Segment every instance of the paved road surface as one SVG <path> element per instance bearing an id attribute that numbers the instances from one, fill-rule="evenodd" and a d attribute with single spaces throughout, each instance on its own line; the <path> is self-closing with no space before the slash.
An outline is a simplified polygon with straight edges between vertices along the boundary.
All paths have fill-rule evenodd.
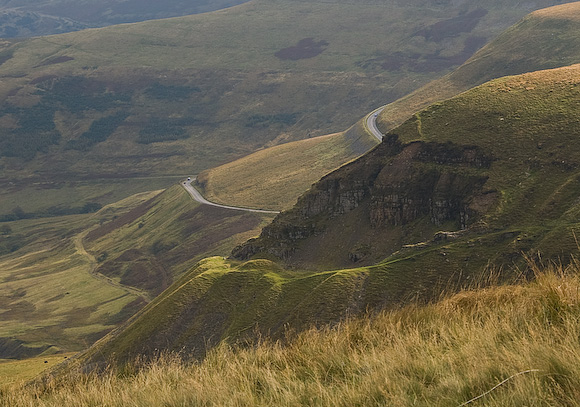
<path id="1" fill-rule="evenodd" d="M 182 182 L 182 186 L 186 189 L 186 191 L 190 194 L 194 200 L 202 204 L 214 206 L 222 208 L 242 211 L 260 213 L 277 214 L 281 212 L 275 211 L 238 207 L 223 205 L 211 202 L 205 199 L 197 189 L 191 184 L 191 180 Z"/>
<path id="2" fill-rule="evenodd" d="M 205 199 L 197 189 L 191 184 L 192 180 L 188 180 L 182 183 L 182 185 L 195 201 L 200 202 L 198 203 L 209 205 L 227 209 L 237 210 L 251 212 L 262 213 L 277 214 L 281 212 L 275 211 L 255 209 L 223 205 L 211 202 Z M 384 108 L 384 106 L 373 110 L 366 118 L 366 125 L 373 135 L 380 141 L 382 141 L 383 135 L 377 127 L 376 122 L 377 117 Z"/>
<path id="3" fill-rule="evenodd" d="M 378 108 L 373 111 L 367 116 L 366 121 L 367 127 L 376 138 L 380 141 L 382 141 L 383 135 L 379 130 L 377 127 L 376 123 L 376 119 L 377 117 L 384 108 L 384 106 L 383 106 L 379 108 Z"/>

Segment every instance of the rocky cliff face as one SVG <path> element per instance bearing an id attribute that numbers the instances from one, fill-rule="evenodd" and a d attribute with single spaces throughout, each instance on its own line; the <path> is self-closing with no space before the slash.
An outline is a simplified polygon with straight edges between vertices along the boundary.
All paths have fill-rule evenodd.
<path id="1" fill-rule="evenodd" d="M 316 245 L 317 239 L 327 234 L 332 224 L 343 223 L 356 212 L 359 230 L 350 231 L 336 246 L 350 251 L 349 258 L 354 262 L 361 257 L 355 253 L 362 242 L 354 238 L 353 234 L 384 236 L 391 230 L 398 230 L 419 220 L 426 221 L 435 227 L 445 226 L 456 230 L 465 229 L 494 203 L 488 191 L 483 193 L 483 187 L 487 179 L 486 173 L 494 160 L 477 146 L 464 146 L 450 143 L 416 142 L 402 144 L 396 135 L 388 135 L 382 144 L 363 157 L 326 176 L 301 197 L 294 208 L 281 214 L 256 238 L 235 249 L 232 256 L 241 259 L 247 259 L 260 254 L 275 256 L 291 264 L 307 246 Z M 403 237 L 399 241 L 398 246 L 408 243 Z M 372 245 L 365 244 L 365 251 L 372 251 Z"/>

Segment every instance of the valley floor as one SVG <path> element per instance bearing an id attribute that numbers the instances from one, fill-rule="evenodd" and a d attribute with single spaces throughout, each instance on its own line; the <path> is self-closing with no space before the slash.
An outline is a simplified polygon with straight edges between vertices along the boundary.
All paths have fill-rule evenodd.
<path id="1" fill-rule="evenodd" d="M 71 374 L 51 378 L 26 387 L 15 386 L 4 389 L 0 403 L 4 406 L 159 406 L 301 406 L 456 406 L 475 405 L 498 406 L 580 406 L 580 279 L 577 264 L 564 269 L 556 267 L 539 268 L 533 265 L 536 277 L 533 282 L 464 291 L 428 305 L 417 305 L 345 322 L 331 328 L 301 333 L 284 344 L 266 342 L 252 349 L 217 347 L 200 363 L 182 362 L 177 355 L 166 356 L 152 363 L 143 363 L 140 370 L 131 368 L 99 375 Z"/>

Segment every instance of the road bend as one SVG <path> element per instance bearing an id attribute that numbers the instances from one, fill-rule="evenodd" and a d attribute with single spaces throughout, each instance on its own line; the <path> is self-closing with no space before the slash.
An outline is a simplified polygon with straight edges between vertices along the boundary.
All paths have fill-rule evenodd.
<path id="1" fill-rule="evenodd" d="M 277 214 L 281 212 L 277 211 L 256 209 L 240 207 L 224 205 L 219 204 L 206 200 L 196 188 L 191 184 L 193 180 L 189 180 L 182 182 L 182 185 L 187 192 L 191 195 L 194 200 L 202 204 L 213 206 L 221 208 L 242 211 L 258 213 Z M 195 180 L 195 178 L 192 179 Z"/>
<path id="2" fill-rule="evenodd" d="M 377 118 L 380 113 L 384 110 L 385 106 L 376 109 L 369 114 L 366 118 L 366 125 L 368 129 L 374 137 L 375 137 L 380 141 L 382 141 L 384 135 L 381 133 L 377 126 L 376 121 Z"/>

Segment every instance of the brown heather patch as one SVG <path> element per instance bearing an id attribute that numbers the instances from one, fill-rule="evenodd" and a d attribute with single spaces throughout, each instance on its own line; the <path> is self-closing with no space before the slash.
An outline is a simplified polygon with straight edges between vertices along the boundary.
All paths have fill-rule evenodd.
<path id="1" fill-rule="evenodd" d="M 328 42 L 323 40 L 319 41 L 316 41 L 312 38 L 304 38 L 297 43 L 297 45 L 282 49 L 274 54 L 275 56 L 283 60 L 296 60 L 312 58 L 322 53 L 326 48 L 329 44 Z"/>
<path id="2" fill-rule="evenodd" d="M 145 214 L 154 204 L 157 197 L 155 196 L 127 213 L 107 223 L 88 233 L 86 239 L 89 241 L 94 241 L 121 227 L 130 223 L 134 221 Z"/>

